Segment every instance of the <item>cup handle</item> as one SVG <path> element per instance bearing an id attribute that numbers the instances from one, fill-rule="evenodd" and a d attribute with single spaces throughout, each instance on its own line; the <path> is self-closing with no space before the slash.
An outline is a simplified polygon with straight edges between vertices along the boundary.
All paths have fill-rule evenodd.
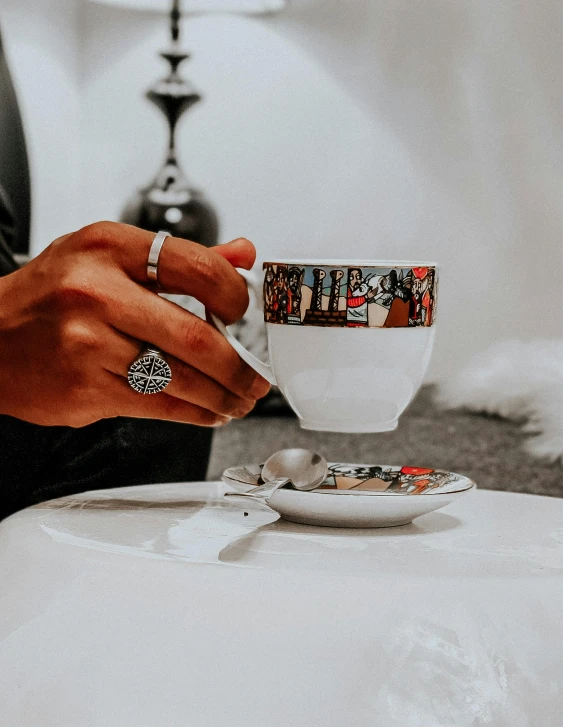
<path id="1" fill-rule="evenodd" d="M 227 326 L 213 314 L 209 313 L 214 325 L 217 329 L 226 339 L 244 361 L 272 385 L 276 385 L 276 381 L 271 366 L 267 363 L 263 362 L 247 350 L 233 335 L 229 330 Z M 256 292 L 257 282 L 252 273 L 246 270 L 237 268 L 237 270 L 245 280 L 249 289 L 253 292 L 259 301 L 259 297 Z"/>

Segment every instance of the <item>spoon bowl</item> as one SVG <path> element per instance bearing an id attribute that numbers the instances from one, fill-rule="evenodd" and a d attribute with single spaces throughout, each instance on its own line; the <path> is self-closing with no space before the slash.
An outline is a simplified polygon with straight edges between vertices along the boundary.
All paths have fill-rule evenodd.
<path id="1" fill-rule="evenodd" d="M 328 466 L 324 457 L 314 451 L 298 448 L 293 448 L 278 451 L 269 457 L 262 470 L 262 478 L 265 482 L 284 477 L 289 479 L 295 489 L 308 491 L 316 488 L 324 481 L 328 473 Z"/>
<path id="2" fill-rule="evenodd" d="M 291 484 L 294 489 L 305 491 L 312 490 L 319 486 L 326 478 L 328 471 L 328 465 L 324 457 L 315 452 L 303 449 L 294 448 L 279 451 L 270 456 L 263 467 L 261 476 L 264 484 L 247 493 L 226 493 L 226 496 L 247 497 L 260 500 L 267 503 L 274 492 L 287 484 Z"/>

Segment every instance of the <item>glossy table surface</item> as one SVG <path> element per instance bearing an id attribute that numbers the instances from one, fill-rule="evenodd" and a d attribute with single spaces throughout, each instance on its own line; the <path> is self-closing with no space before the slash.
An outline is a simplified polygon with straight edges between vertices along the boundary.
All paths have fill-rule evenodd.
<path id="1" fill-rule="evenodd" d="M 223 499 L 227 486 L 220 483 L 184 483 L 97 491 L 47 503 L 18 513 L 0 524 L 0 727 L 222 727 L 254 726 L 353 727 L 460 727 L 491 724 L 495 727 L 561 727 L 562 698 L 563 499 L 479 490 L 404 527 L 374 530 L 315 528 L 284 522 L 275 513 L 252 502 Z"/>

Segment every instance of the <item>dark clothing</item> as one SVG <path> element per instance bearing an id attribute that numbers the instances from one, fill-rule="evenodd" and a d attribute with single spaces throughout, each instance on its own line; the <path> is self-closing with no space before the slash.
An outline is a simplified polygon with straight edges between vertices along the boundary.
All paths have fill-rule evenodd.
<path id="1" fill-rule="evenodd" d="M 45 427 L 0 415 L 0 519 L 18 510 L 44 500 L 89 490 L 151 483 L 201 480 L 205 479 L 212 438 L 212 429 L 168 422 L 124 418 L 103 420 L 79 429 L 64 427 Z M 9 245 L 13 229 L 13 220 L 5 196 L 0 187 L 0 275 L 8 274 L 17 269 Z"/>
<path id="2" fill-rule="evenodd" d="M 20 509 L 45 500 L 88 490 L 152 483 L 205 480 L 213 430 L 175 423 L 126 418 L 103 420 L 79 429 L 64 427 L 43 427 L 0 415 L 0 519 Z"/>
<path id="3" fill-rule="evenodd" d="M 11 202 L 16 223 L 12 232 L 11 251 L 25 255 L 29 249 L 30 215 L 31 198 L 29 165 L 24 132 L 18 101 L 4 52 L 0 32 L 0 185 Z"/>
<path id="4" fill-rule="evenodd" d="M 18 269 L 18 265 L 13 257 L 9 243 L 11 241 L 14 227 L 14 217 L 6 194 L 0 185 L 0 276 L 6 275 Z"/>

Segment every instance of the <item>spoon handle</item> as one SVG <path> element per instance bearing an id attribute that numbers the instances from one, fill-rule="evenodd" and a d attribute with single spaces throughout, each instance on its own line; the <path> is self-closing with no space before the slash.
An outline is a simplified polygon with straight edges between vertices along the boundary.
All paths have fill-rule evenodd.
<path id="1" fill-rule="evenodd" d="M 291 481 L 289 478 L 279 478 L 270 481 L 261 486 L 258 487 L 247 493 L 233 492 L 225 493 L 225 496 L 234 497 L 239 497 L 255 499 L 267 502 L 275 491 Z"/>

